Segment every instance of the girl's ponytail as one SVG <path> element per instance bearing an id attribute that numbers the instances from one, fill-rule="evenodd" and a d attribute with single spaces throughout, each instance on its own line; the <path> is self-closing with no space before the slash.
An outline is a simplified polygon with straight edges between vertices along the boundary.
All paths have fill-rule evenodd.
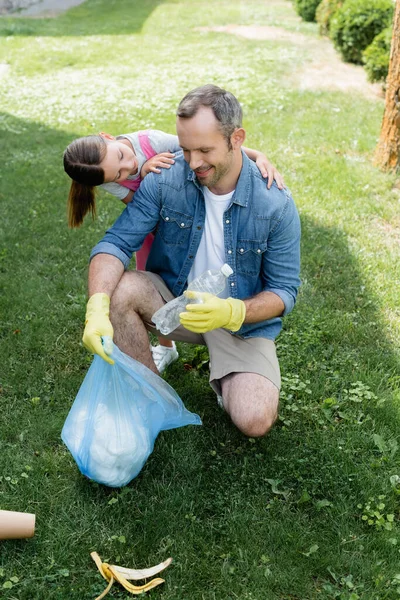
<path id="1" fill-rule="evenodd" d="M 73 141 L 66 149 L 63 156 L 65 172 L 71 177 L 72 181 L 67 204 L 68 216 L 68 223 L 71 228 L 78 227 L 82 224 L 85 215 L 90 212 L 94 218 L 96 213 L 95 198 L 95 187 L 104 183 L 104 172 L 100 164 L 105 157 L 107 148 L 105 140 L 99 135 L 91 135 Z"/>
<path id="2" fill-rule="evenodd" d="M 72 181 L 69 193 L 67 205 L 68 215 L 68 224 L 70 228 L 75 228 L 81 225 L 86 214 L 90 212 L 94 220 L 96 215 L 95 194 L 95 187 L 81 184 L 76 181 Z"/>

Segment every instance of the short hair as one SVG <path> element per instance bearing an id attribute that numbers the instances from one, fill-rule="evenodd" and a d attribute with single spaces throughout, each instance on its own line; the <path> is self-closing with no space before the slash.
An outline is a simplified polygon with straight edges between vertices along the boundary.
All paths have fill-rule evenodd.
<path id="1" fill-rule="evenodd" d="M 191 118 L 196 115 L 200 107 L 204 106 L 212 109 L 215 117 L 219 123 L 220 130 L 230 146 L 230 138 L 234 130 L 241 127 L 243 114 L 242 109 L 238 100 L 232 93 L 212 84 L 207 84 L 194 89 L 189 92 L 180 102 L 176 113 L 179 118 Z"/>

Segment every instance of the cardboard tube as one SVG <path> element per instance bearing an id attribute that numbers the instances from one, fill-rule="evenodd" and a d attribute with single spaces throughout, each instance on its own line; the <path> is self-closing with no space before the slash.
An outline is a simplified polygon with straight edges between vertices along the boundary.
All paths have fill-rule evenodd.
<path id="1" fill-rule="evenodd" d="M 35 530 L 35 514 L 8 511 L 0 510 L 0 539 L 20 539 L 33 537 Z"/>

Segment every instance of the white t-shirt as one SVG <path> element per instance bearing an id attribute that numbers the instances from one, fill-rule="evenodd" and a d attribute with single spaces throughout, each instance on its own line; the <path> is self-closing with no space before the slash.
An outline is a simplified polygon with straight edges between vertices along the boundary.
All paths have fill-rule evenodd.
<path id="1" fill-rule="evenodd" d="M 164 152 L 169 152 L 174 153 L 180 151 L 181 149 L 176 135 L 169 134 L 159 130 L 148 130 L 147 132 L 150 144 L 154 151 L 158 154 Z M 143 164 L 148 160 L 142 150 L 138 136 L 139 132 L 138 132 L 117 136 L 117 139 L 126 138 L 131 144 L 138 160 L 138 169 L 137 173 L 128 177 L 127 179 L 132 180 L 138 179 Z M 112 182 L 101 185 L 101 187 L 113 195 L 122 200 L 127 196 L 130 190 L 127 188 L 117 183 Z"/>
<path id="2" fill-rule="evenodd" d="M 203 186 L 206 213 L 205 218 L 205 222 L 202 236 L 198 250 L 188 277 L 188 283 L 209 269 L 220 269 L 226 261 L 224 241 L 223 216 L 231 201 L 234 191 L 223 195 L 217 195 L 211 192 L 207 187 Z M 228 289 L 225 294 L 220 294 L 221 297 L 229 297 Z"/>

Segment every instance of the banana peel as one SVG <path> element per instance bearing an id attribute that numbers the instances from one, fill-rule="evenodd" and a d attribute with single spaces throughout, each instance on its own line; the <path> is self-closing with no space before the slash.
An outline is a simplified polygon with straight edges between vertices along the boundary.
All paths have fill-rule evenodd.
<path id="1" fill-rule="evenodd" d="M 156 578 L 141 586 L 137 586 L 129 583 L 129 580 L 139 580 L 151 577 L 159 573 L 171 564 L 172 558 L 167 559 L 161 563 L 153 567 L 145 569 L 130 569 L 116 565 L 111 565 L 102 562 L 97 552 L 92 552 L 91 556 L 104 579 L 108 582 L 107 588 L 94 600 L 101 600 L 107 595 L 115 581 L 116 581 L 132 594 L 138 595 L 148 591 L 165 582 L 163 578 Z"/>

